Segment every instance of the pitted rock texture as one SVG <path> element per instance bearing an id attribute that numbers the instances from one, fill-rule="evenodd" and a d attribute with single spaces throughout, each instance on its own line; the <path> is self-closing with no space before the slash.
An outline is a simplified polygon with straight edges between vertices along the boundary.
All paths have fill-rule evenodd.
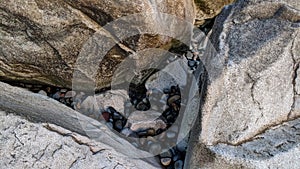
<path id="1" fill-rule="evenodd" d="M 132 157 L 153 157 L 149 153 L 139 150 L 124 139 L 120 137 L 107 128 L 107 126 L 74 110 L 66 106 L 51 98 L 16 87 L 13 87 L 7 84 L 0 82 L 0 86 L 2 90 L 0 97 L 0 109 L 8 112 L 12 112 L 18 114 L 31 120 L 35 122 L 43 122 L 48 123 L 55 124 L 64 128 L 90 138 L 91 139 L 99 142 L 109 146 L 125 156 Z M 147 158 L 153 160 L 153 158 Z"/>
<path id="2" fill-rule="evenodd" d="M 0 165 L 4 168 L 57 168 L 120 168 L 141 168 L 145 167 L 156 168 L 141 160 L 122 157 L 116 152 L 105 145 L 97 142 L 97 147 L 91 147 L 90 144 L 96 144 L 87 138 L 75 134 L 68 130 L 60 129 L 66 133 L 59 133 L 53 132 L 45 128 L 43 124 L 32 123 L 20 117 L 0 111 L 0 156 Z M 55 128 L 55 124 L 51 126 Z"/>
<path id="3" fill-rule="evenodd" d="M 217 18 L 210 37 L 212 44 L 216 50 L 216 55 L 208 55 L 203 61 L 208 72 L 208 78 L 209 82 L 204 105 L 202 110 L 201 127 L 197 128 L 202 132 L 193 136 L 192 147 L 188 150 L 191 154 L 187 161 L 188 165 L 192 168 L 290 168 L 297 168 L 293 161 L 299 161 L 299 130 L 298 125 L 300 116 L 299 105 L 299 75 L 298 77 L 300 58 L 299 52 L 300 48 L 299 38 L 300 28 L 300 5 L 297 1 L 289 0 L 280 1 L 272 0 L 263 1 L 259 0 L 240 0 L 225 8 Z"/>
<path id="4" fill-rule="evenodd" d="M 199 25 L 203 24 L 205 19 L 210 19 L 214 17 L 221 12 L 221 11 L 224 6 L 234 2 L 234 0 L 216 0 L 212 1 L 208 0 L 194 0 L 195 4 L 196 14 L 195 25 Z"/>
<path id="5" fill-rule="evenodd" d="M 194 19 L 194 10 L 192 1 L 186 0 L 165 1 L 161 2 L 142 0 L 137 1 L 111 0 L 98 1 L 94 0 L 85 1 L 81 0 L 77 1 L 67 1 L 57 0 L 53 1 L 41 0 L 30 0 L 25 2 L 18 0 L 8 0 L 0 4 L 0 14 L 1 18 L 0 29 L 0 76 L 2 80 L 15 80 L 23 82 L 30 81 L 32 82 L 71 88 L 73 73 L 77 58 L 87 40 L 93 36 L 95 32 L 101 32 L 103 37 L 111 39 L 117 43 L 107 53 L 104 60 L 99 64 L 98 73 L 95 78 L 97 83 L 97 88 L 108 87 L 114 71 L 119 63 L 132 52 L 142 50 L 146 48 L 153 48 L 166 47 L 170 42 L 170 38 L 164 36 L 154 35 L 138 35 L 120 40 L 114 39 L 113 34 L 119 32 L 118 28 L 112 28 L 108 32 L 101 27 L 116 19 L 136 13 L 147 13 L 139 24 L 144 25 L 149 28 L 159 26 L 160 22 L 157 18 L 156 12 L 163 12 L 187 21 L 192 23 Z M 125 22 L 120 27 L 129 29 L 136 29 L 130 24 Z"/>
<path id="6" fill-rule="evenodd" d="M 190 154 L 192 163 L 191 168 L 229 168 L 261 168 L 265 169 L 270 168 L 288 168 L 297 169 L 300 165 L 299 161 L 300 149 L 300 119 L 296 119 L 270 128 L 263 133 L 258 135 L 254 137 L 250 140 L 244 143 L 237 145 L 231 145 L 224 143 L 220 143 L 213 146 L 207 146 L 201 143 L 194 147 L 194 151 Z"/>
<path id="7" fill-rule="evenodd" d="M 300 50 L 299 46 L 300 16 L 300 10 L 293 8 L 286 2 L 266 1 L 262 2 L 254 0 L 247 1 L 239 1 L 235 4 L 227 8 L 218 18 L 211 38 L 218 54 L 206 59 L 206 68 L 208 68 L 210 84 L 208 88 L 206 102 L 203 109 L 202 128 L 202 136 L 203 142 L 210 146 L 219 143 L 239 144 L 251 138 L 270 126 L 278 124 L 296 118 L 300 116 L 300 111 L 296 108 L 298 103 L 296 101 L 298 84 L 295 82 L 298 78 L 297 71 L 300 62 L 298 52 Z M 218 61 L 214 62 L 217 57 Z"/>

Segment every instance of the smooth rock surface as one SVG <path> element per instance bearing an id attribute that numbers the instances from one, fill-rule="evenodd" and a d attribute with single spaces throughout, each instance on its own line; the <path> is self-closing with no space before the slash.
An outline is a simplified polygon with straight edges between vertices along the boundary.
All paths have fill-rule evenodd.
<path id="1" fill-rule="evenodd" d="M 0 162 L 1 168 L 51 168 L 55 169 L 68 168 L 125 168 L 155 168 L 157 168 L 139 159 L 132 159 L 120 156 L 120 154 L 104 144 L 95 142 L 77 134 L 54 125 L 50 127 L 55 128 L 62 131 L 62 133 L 53 132 L 45 128 L 46 124 L 34 123 L 30 122 L 23 118 L 12 114 L 7 114 L 0 110 Z"/>

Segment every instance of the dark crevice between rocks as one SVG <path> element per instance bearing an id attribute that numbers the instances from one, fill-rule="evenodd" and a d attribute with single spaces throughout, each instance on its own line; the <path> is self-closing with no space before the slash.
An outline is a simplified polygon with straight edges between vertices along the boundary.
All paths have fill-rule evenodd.
<path id="1" fill-rule="evenodd" d="M 203 71 L 200 75 L 199 82 L 199 86 L 200 106 L 198 112 L 199 112 L 196 120 L 194 125 L 191 130 L 189 135 L 190 135 L 187 149 L 187 153 L 185 163 L 185 168 L 190 168 L 191 161 L 190 160 L 199 152 L 195 152 L 196 148 L 197 150 L 202 150 L 200 155 L 203 163 L 209 163 L 213 162 L 215 154 L 209 150 L 204 144 L 199 144 L 199 137 L 201 133 L 202 129 L 202 109 L 204 105 L 206 96 L 207 95 L 208 79 L 209 79 L 208 74 L 204 67 L 203 66 Z M 196 147 L 202 146 L 204 148 L 198 148 Z M 198 164 L 200 169 L 200 165 L 203 166 L 203 164 Z"/>
<path id="2" fill-rule="evenodd" d="M 225 142 L 221 141 L 216 142 L 212 145 L 210 146 L 214 146 L 219 144 L 223 144 L 231 146 L 239 146 L 246 143 L 254 141 L 261 138 L 258 136 L 261 135 L 269 131 L 269 130 L 273 130 L 273 128 L 277 128 L 279 126 L 284 124 L 285 123 L 290 122 L 299 118 L 300 118 L 300 116 L 295 116 L 297 117 L 293 117 L 286 120 L 282 120 L 279 122 L 272 124 L 270 124 L 266 126 L 260 130 L 254 135 L 248 138 L 243 140 L 236 143 Z"/>
<path id="3" fill-rule="evenodd" d="M 291 108 L 289 114 L 288 112 L 287 119 L 290 119 L 291 117 L 291 115 L 295 106 L 296 96 L 298 94 L 296 90 L 296 80 L 298 76 L 297 72 L 299 68 L 299 63 L 300 65 L 299 61 L 295 60 L 295 56 L 294 55 L 293 50 L 295 43 L 295 38 L 292 42 L 292 44 L 290 49 L 291 57 L 292 55 L 293 65 L 292 79 L 293 91 L 293 105 L 292 103 Z M 294 36 L 297 37 L 297 34 Z"/>
<path id="4" fill-rule="evenodd" d="M 201 24 L 198 28 L 204 33 L 205 33 L 206 36 L 212 29 L 214 25 L 214 23 L 216 19 L 216 17 L 209 19 L 205 19 L 205 21 L 202 26 Z"/>

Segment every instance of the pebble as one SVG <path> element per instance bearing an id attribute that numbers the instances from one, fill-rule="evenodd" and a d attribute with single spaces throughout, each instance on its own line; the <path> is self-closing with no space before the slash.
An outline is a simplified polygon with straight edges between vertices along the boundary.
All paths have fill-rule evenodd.
<path id="1" fill-rule="evenodd" d="M 166 149 L 162 150 L 162 153 L 160 155 L 161 158 L 167 158 L 165 157 L 171 158 L 172 156 L 172 154 L 170 150 L 169 149 Z"/>
<path id="2" fill-rule="evenodd" d="M 161 158 L 160 160 L 162 165 L 167 166 L 169 166 L 171 163 L 172 159 L 170 158 Z"/>
<path id="3" fill-rule="evenodd" d="M 176 133 L 171 131 L 167 131 L 166 135 L 168 139 L 169 138 L 170 139 L 175 138 L 176 134 Z"/>
<path id="4" fill-rule="evenodd" d="M 58 91 L 54 94 L 53 94 L 52 98 L 57 99 L 55 100 L 59 100 L 60 96 L 61 93 Z"/>
<path id="5" fill-rule="evenodd" d="M 154 155 L 160 154 L 161 150 L 161 145 L 158 143 L 152 143 L 149 148 L 149 152 Z"/>
<path id="6" fill-rule="evenodd" d="M 60 92 L 62 93 L 66 93 L 67 91 L 67 89 L 61 89 Z"/>
<path id="7" fill-rule="evenodd" d="M 173 95 L 175 96 L 170 96 L 172 97 L 168 98 L 168 102 L 167 100 L 169 106 L 171 106 L 173 102 L 174 103 L 176 101 L 180 100 L 181 97 L 178 95 Z"/>
<path id="8" fill-rule="evenodd" d="M 42 95 L 47 96 L 47 94 L 44 90 L 40 90 L 38 93 Z"/>
<path id="9" fill-rule="evenodd" d="M 183 169 L 183 161 L 181 160 L 179 160 L 175 162 L 174 167 L 176 169 Z"/>
<path id="10" fill-rule="evenodd" d="M 119 132 L 122 130 L 124 125 L 122 120 L 115 120 L 114 123 L 113 128 Z"/>
<path id="11" fill-rule="evenodd" d="M 188 145 L 187 141 L 188 140 L 184 139 L 182 140 L 178 143 L 177 144 L 176 146 L 177 150 L 182 152 L 186 151 L 186 149 Z"/>
<path id="12" fill-rule="evenodd" d="M 104 119 L 104 120 L 108 122 L 110 118 L 110 113 L 108 112 L 102 112 L 102 116 Z"/>
<path id="13" fill-rule="evenodd" d="M 65 94 L 65 98 L 70 98 L 75 96 L 76 94 L 76 92 L 74 91 L 67 91 Z"/>
<path id="14" fill-rule="evenodd" d="M 155 134 L 155 130 L 151 128 L 146 130 L 140 131 L 137 133 L 140 137 L 145 136 L 154 136 Z"/>

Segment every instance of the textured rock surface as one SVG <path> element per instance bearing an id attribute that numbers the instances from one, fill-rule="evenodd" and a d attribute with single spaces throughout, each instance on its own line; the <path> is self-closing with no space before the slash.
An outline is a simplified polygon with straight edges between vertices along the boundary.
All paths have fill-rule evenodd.
<path id="1" fill-rule="evenodd" d="M 297 91 L 299 87 L 297 74 L 300 61 L 299 49 L 300 17 L 300 4 L 296 1 L 282 1 L 270 0 L 266 1 L 254 0 L 240 0 L 225 9 L 217 19 L 211 37 L 212 42 L 218 55 L 212 55 L 204 60 L 207 71 L 208 70 L 210 83 L 208 87 L 206 100 L 202 113 L 202 132 L 199 138 L 193 141 L 199 142 L 194 145 L 195 149 L 190 151 L 191 155 L 191 167 L 216 168 L 277 168 L 277 166 L 285 166 L 282 168 L 296 168 L 297 164 L 290 163 L 294 160 L 299 162 L 299 130 L 298 126 L 300 114 L 298 102 L 299 95 Z"/>
<path id="2" fill-rule="evenodd" d="M 192 23 L 194 19 L 194 13 L 192 1 L 186 0 L 165 1 L 161 2 L 141 0 L 132 2 L 132 1 L 107 0 L 103 1 L 90 0 L 86 1 L 81 0 L 77 1 L 66 1 L 58 0 L 54 1 L 38 0 L 30 0 L 25 2 L 18 0 L 9 0 L 0 4 L 0 14 L 1 18 L 0 33 L 0 75 L 1 79 L 12 80 L 26 81 L 49 84 L 57 86 L 62 86 L 71 88 L 72 76 L 74 69 L 76 60 L 85 42 L 98 31 L 103 37 L 116 41 L 108 31 L 102 30 L 102 26 L 114 20 L 131 14 L 143 12 L 148 13 L 139 24 L 156 27 L 160 25 L 160 20 L 152 20 L 158 17 L 154 13 L 158 11 L 173 15 Z M 170 42 L 170 38 L 152 35 L 138 35 L 117 43 L 108 53 L 99 66 L 99 72 L 96 77 L 97 87 L 100 88 L 108 86 L 117 64 L 121 62 L 128 55 L 128 51 L 135 51 L 153 47 L 154 48 L 163 46 Z M 131 23 L 120 27 L 128 29 L 136 29 L 136 27 L 131 27 Z M 113 34 L 119 32 L 118 28 L 112 28 Z"/>
<path id="3" fill-rule="evenodd" d="M 208 89 L 208 94 L 203 111 L 203 128 L 202 135 L 203 141 L 207 144 L 214 144 L 220 142 L 226 142 L 232 144 L 237 144 L 251 138 L 268 127 L 296 117 L 300 115 L 299 110 L 295 109 L 295 103 L 294 99 L 297 95 L 295 88 L 299 85 L 294 82 L 298 78 L 296 73 L 299 66 L 299 39 L 300 24 L 299 23 L 300 15 L 299 10 L 290 7 L 288 3 L 268 2 L 260 3 L 254 0 L 249 1 L 239 1 L 233 6 L 227 9 L 218 19 L 218 23 L 214 28 L 215 31 L 212 38 L 218 53 L 215 57 L 221 60 L 215 63 L 212 57 L 210 64 L 205 64 L 211 74 L 209 74 L 211 83 Z M 216 67 L 220 68 L 220 71 L 211 71 Z M 221 33 L 217 32 L 222 29 Z"/>
<path id="4" fill-rule="evenodd" d="M 189 69 L 187 65 L 187 60 L 185 59 L 179 59 L 169 64 L 160 71 L 154 74 L 146 81 L 145 85 L 148 90 L 151 89 L 159 90 L 159 91 L 163 92 L 163 89 L 166 89 L 170 87 L 170 86 L 174 86 L 179 85 L 179 87 L 182 87 L 187 85 L 188 80 L 189 80 L 187 76 Z"/>
<path id="5" fill-rule="evenodd" d="M 224 6 L 229 4 L 235 1 L 233 0 L 213 0 L 215 1 L 207 0 L 194 0 L 195 4 L 196 13 L 196 17 L 195 24 L 198 25 L 204 24 L 203 23 L 205 19 L 209 19 L 215 17 L 221 11 Z"/>
<path id="6" fill-rule="evenodd" d="M 162 114 L 160 112 L 152 111 L 153 110 L 149 110 L 147 111 L 138 111 L 132 112 L 128 118 L 128 124 L 131 124 L 130 128 L 134 131 L 138 131 L 147 129 L 151 128 L 155 130 L 161 129 L 165 129 L 166 128 L 166 124 L 160 119 L 157 118 Z"/>
<path id="7" fill-rule="evenodd" d="M 150 154 L 143 151 L 140 151 L 128 142 L 121 138 L 117 135 L 111 131 L 103 124 L 84 115 L 79 113 L 68 107 L 52 99 L 42 95 L 33 93 L 16 87 L 13 87 L 4 83 L 0 82 L 1 89 L 0 102 L 0 109 L 9 112 L 14 112 L 23 116 L 33 121 L 38 122 L 46 122 L 58 125 L 74 132 L 76 132 L 82 135 L 87 136 L 91 139 L 95 140 L 114 148 L 119 152 L 130 157 L 151 157 Z"/>
<path id="8" fill-rule="evenodd" d="M 96 119 L 97 119 L 101 112 L 105 110 L 109 107 L 113 107 L 115 109 L 119 112 L 123 114 L 124 112 L 124 102 L 129 100 L 129 95 L 128 97 L 127 91 L 123 90 L 111 90 L 101 94 L 97 94 L 93 96 L 89 96 L 80 104 L 80 108 L 79 111 L 84 114 L 88 116 L 93 117 Z"/>
<path id="9" fill-rule="evenodd" d="M 39 124 L 32 123 L 20 117 L 0 111 L 0 165 L 4 168 L 54 168 L 52 169 L 60 168 L 120 168 L 156 168 L 141 160 L 137 159 L 132 159 L 124 157 L 106 145 L 101 143 L 92 141 L 87 138 L 71 132 L 54 125 Z M 43 126 L 51 127 L 51 129 L 57 129 L 60 133 L 50 131 Z"/>

